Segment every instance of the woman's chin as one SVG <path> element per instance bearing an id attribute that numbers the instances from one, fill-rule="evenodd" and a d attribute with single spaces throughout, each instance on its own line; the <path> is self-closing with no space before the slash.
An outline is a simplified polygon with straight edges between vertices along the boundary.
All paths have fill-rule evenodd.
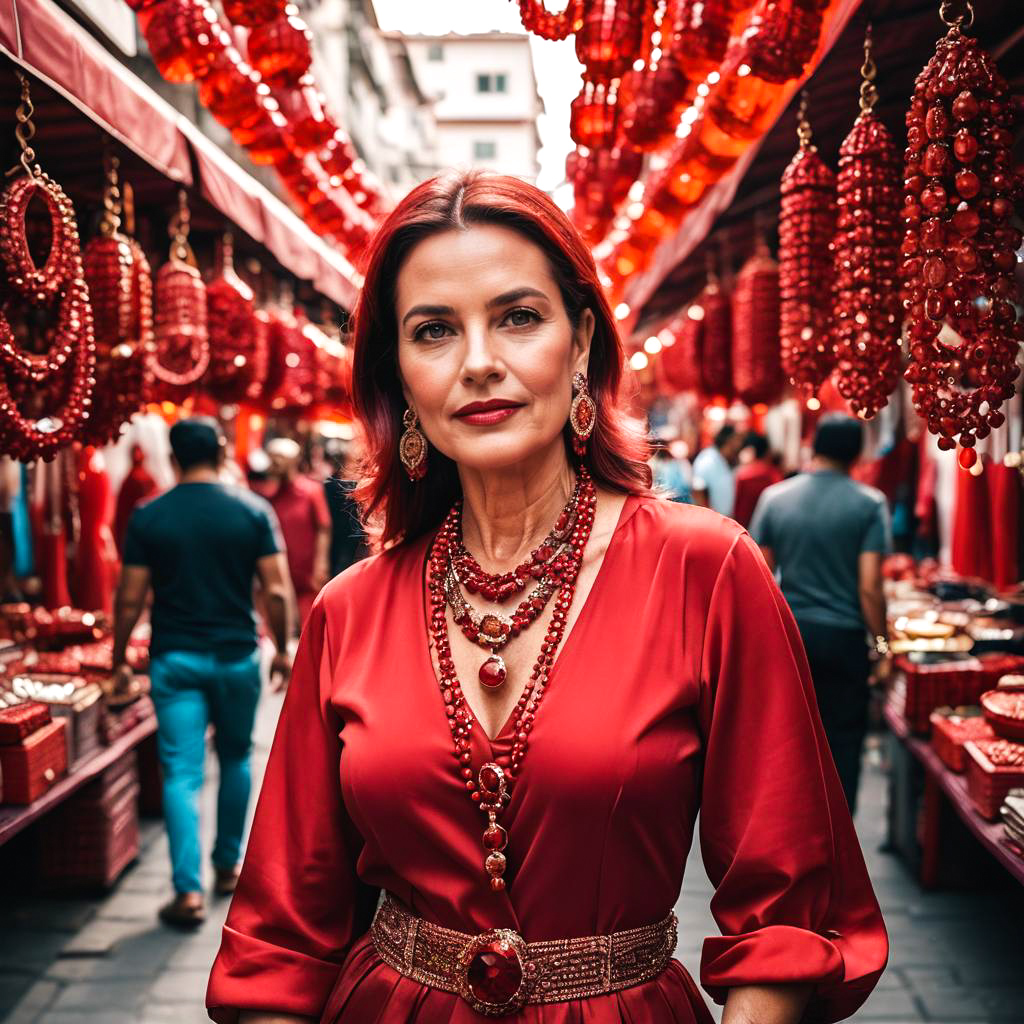
<path id="1" fill-rule="evenodd" d="M 507 470 L 545 460 L 545 455 L 553 455 L 556 448 L 565 450 L 560 434 L 552 441 L 537 442 L 532 439 L 496 431 L 489 436 L 484 436 L 469 442 L 463 442 L 455 446 L 450 456 L 461 470 L 484 473 Z"/>

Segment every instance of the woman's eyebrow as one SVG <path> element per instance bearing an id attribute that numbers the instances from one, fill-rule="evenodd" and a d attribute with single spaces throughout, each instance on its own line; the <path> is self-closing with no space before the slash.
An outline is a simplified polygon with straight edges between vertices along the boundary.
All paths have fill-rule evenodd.
<path id="1" fill-rule="evenodd" d="M 445 315 L 453 315 L 455 312 L 454 307 L 437 305 L 418 305 L 411 308 L 402 319 L 403 327 L 409 319 L 418 315 L 430 315 L 434 316 Z"/>
<path id="2" fill-rule="evenodd" d="M 537 289 L 529 287 L 523 287 L 503 293 L 488 301 L 486 307 L 490 309 L 531 297 L 547 300 L 548 296 L 543 292 Z"/>

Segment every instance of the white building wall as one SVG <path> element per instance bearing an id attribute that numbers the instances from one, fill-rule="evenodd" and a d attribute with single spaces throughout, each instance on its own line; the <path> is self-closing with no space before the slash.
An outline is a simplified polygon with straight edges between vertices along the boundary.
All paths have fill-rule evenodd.
<path id="1" fill-rule="evenodd" d="M 535 182 L 539 167 L 537 157 L 539 146 L 535 120 L 543 108 L 538 96 L 528 36 L 492 33 L 478 36 L 406 36 L 405 41 L 421 90 L 433 100 L 438 129 L 438 158 L 442 165 L 482 167 L 520 176 Z M 477 142 L 495 144 L 495 156 L 478 155 Z M 488 88 L 481 88 L 480 76 L 488 76 Z M 499 91 L 498 75 L 503 76 L 503 91 Z"/>

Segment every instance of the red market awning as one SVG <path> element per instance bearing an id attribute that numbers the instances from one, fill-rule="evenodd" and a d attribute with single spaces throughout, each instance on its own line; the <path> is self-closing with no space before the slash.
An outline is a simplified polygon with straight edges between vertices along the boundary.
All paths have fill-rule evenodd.
<path id="1" fill-rule="evenodd" d="M 288 207 L 219 148 L 194 125 L 114 57 L 81 26 L 49 0 L 0 0 L 0 52 L 50 87 L 92 122 L 174 184 L 197 188 L 201 196 L 255 242 L 265 247 L 286 270 L 303 280 L 310 281 L 317 290 L 346 309 L 352 309 L 361 279 L 349 262 L 309 229 Z M 40 136 L 60 128 L 39 121 Z"/>

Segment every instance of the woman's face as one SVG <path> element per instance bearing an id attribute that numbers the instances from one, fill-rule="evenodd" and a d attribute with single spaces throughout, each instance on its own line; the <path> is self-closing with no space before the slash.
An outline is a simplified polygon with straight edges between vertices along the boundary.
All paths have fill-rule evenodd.
<path id="1" fill-rule="evenodd" d="M 407 403 L 415 410 L 430 442 L 464 469 L 484 470 L 504 468 L 537 456 L 560 442 L 571 404 L 572 374 L 586 371 L 595 317 L 586 309 L 574 331 L 544 251 L 516 231 L 499 226 L 485 225 L 431 235 L 413 248 L 399 271 L 396 286 L 399 370 Z"/>

